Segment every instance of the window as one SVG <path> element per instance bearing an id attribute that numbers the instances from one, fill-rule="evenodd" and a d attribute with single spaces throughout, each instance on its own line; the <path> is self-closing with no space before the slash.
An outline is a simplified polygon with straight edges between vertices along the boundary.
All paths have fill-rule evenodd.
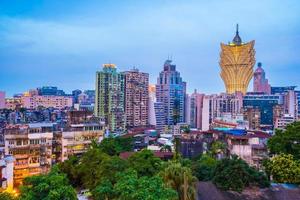
<path id="1" fill-rule="evenodd" d="M 17 146 L 21 146 L 22 144 L 22 140 L 17 140 L 16 144 Z"/>

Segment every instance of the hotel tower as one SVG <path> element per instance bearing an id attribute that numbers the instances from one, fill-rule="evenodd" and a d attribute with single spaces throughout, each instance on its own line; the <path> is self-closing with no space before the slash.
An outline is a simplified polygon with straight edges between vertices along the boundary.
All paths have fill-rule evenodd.
<path id="1" fill-rule="evenodd" d="M 241 92 L 244 94 L 246 93 L 250 81 L 253 75 L 253 67 L 255 63 L 255 52 L 254 45 L 255 41 L 253 40 L 247 43 L 243 43 L 239 35 L 238 26 L 237 24 L 236 34 L 231 43 L 230 41 L 228 45 L 221 43 L 220 63 L 221 71 L 221 77 L 223 80 L 226 88 L 226 92 L 230 94 L 237 92 Z"/>

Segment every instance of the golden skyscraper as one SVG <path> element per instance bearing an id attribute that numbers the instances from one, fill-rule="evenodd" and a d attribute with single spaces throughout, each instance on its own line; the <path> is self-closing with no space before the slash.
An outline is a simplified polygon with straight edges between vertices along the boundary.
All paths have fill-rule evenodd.
<path id="1" fill-rule="evenodd" d="M 253 75 L 253 69 L 255 62 L 255 52 L 254 45 L 255 41 L 253 40 L 247 43 L 243 43 L 239 35 L 238 28 L 237 24 L 236 35 L 231 43 L 230 41 L 228 45 L 221 43 L 220 63 L 221 71 L 220 75 L 224 82 L 226 88 L 226 92 L 230 94 L 240 91 L 244 94 L 246 93 L 250 81 Z"/>

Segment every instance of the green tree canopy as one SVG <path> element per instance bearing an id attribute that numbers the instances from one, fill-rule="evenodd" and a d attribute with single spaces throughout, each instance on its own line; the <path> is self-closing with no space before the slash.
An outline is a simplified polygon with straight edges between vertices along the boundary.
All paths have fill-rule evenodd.
<path id="1" fill-rule="evenodd" d="M 194 162 L 193 161 L 192 168 L 193 173 L 199 180 L 203 181 L 207 181 L 212 180 L 214 171 L 216 167 L 218 161 L 214 158 L 211 156 L 207 154 L 203 154 L 200 158 L 200 159 Z"/>
<path id="2" fill-rule="evenodd" d="M 109 138 L 105 138 L 99 145 L 100 150 L 105 153 L 111 156 L 118 155 L 122 152 L 131 151 L 133 150 L 133 140 L 131 137 L 127 138 L 118 137 L 114 138 L 110 137 Z"/>
<path id="3" fill-rule="evenodd" d="M 84 187 L 91 189 L 93 189 L 104 179 L 108 179 L 113 182 L 114 182 L 116 177 L 116 173 L 125 170 L 128 166 L 126 161 L 123 160 L 116 156 L 110 156 L 104 153 L 98 148 L 91 148 L 84 154 L 80 160 L 80 164 L 78 166 L 79 173 L 81 176 L 81 181 Z"/>
<path id="4" fill-rule="evenodd" d="M 6 192 L 0 192 L 0 200 L 16 200 L 19 199 L 12 194 L 7 192 Z"/>
<path id="5" fill-rule="evenodd" d="M 234 155 L 232 159 L 228 158 L 223 159 L 217 163 L 215 170 L 214 169 L 213 179 L 212 179 L 215 185 L 220 188 L 226 190 L 230 190 L 237 191 L 241 192 L 245 187 L 253 185 L 261 187 L 265 187 L 269 186 L 269 183 L 267 177 L 262 173 L 249 166 L 245 161 L 241 159 Z"/>
<path id="6" fill-rule="evenodd" d="M 274 136 L 268 140 L 268 144 L 267 144 L 271 154 L 281 154 L 279 153 L 289 154 L 293 155 L 295 159 L 300 159 L 300 121 L 287 125 L 286 130 L 281 130 L 277 129 Z"/>
<path id="7" fill-rule="evenodd" d="M 165 168 L 158 174 L 160 175 L 167 186 L 172 188 L 177 191 L 179 199 L 184 199 L 184 191 L 186 191 L 187 199 L 188 200 L 195 200 L 196 198 L 196 190 L 195 186 L 197 179 L 197 178 L 193 176 L 191 170 L 187 167 L 183 167 L 180 162 L 176 161 L 170 161 L 166 164 Z"/>
<path id="8" fill-rule="evenodd" d="M 152 151 L 144 149 L 144 150 L 141 151 L 136 153 L 129 157 L 128 161 L 130 167 L 137 171 L 139 177 L 144 176 L 149 176 L 149 177 L 153 176 L 158 173 L 161 167 L 162 162 L 160 158 L 155 157 Z"/>
<path id="9" fill-rule="evenodd" d="M 72 156 L 68 158 L 69 159 L 63 162 L 58 164 L 59 169 L 64 173 L 67 174 L 68 179 L 69 179 L 73 186 L 80 186 L 82 184 L 81 181 L 81 174 L 79 172 L 78 168 L 79 158 L 75 156 Z"/>
<path id="10" fill-rule="evenodd" d="M 267 173 L 272 176 L 272 177 L 275 182 L 282 183 L 289 183 L 300 184 L 300 162 L 294 159 L 293 155 L 289 154 L 280 154 L 271 158 L 271 159 L 264 163 L 265 168 Z"/>
<path id="11" fill-rule="evenodd" d="M 75 190 L 72 187 L 69 183 L 67 178 L 65 174 L 61 173 L 58 167 L 54 166 L 52 168 L 50 173 L 46 175 L 43 175 L 33 176 L 25 178 L 23 187 L 22 185 L 21 188 L 21 196 L 20 196 L 22 200 L 75 200 L 77 199 Z"/>
<path id="12" fill-rule="evenodd" d="M 157 176 L 149 177 L 145 176 L 138 178 L 138 173 L 132 169 L 127 171 L 119 174 L 119 181 L 115 184 L 114 189 L 118 197 L 115 199 L 122 200 L 173 200 L 177 199 L 177 195 L 174 190 L 165 186 L 161 178 Z"/>

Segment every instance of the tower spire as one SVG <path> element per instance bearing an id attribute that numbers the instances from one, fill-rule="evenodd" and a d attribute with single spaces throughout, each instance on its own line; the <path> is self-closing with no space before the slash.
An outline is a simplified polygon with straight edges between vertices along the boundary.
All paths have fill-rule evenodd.
<path id="1" fill-rule="evenodd" d="M 235 37 L 234 37 L 232 42 L 236 45 L 241 45 L 242 43 L 242 41 L 239 35 L 239 26 L 240 25 L 236 24 L 236 33 Z"/>

